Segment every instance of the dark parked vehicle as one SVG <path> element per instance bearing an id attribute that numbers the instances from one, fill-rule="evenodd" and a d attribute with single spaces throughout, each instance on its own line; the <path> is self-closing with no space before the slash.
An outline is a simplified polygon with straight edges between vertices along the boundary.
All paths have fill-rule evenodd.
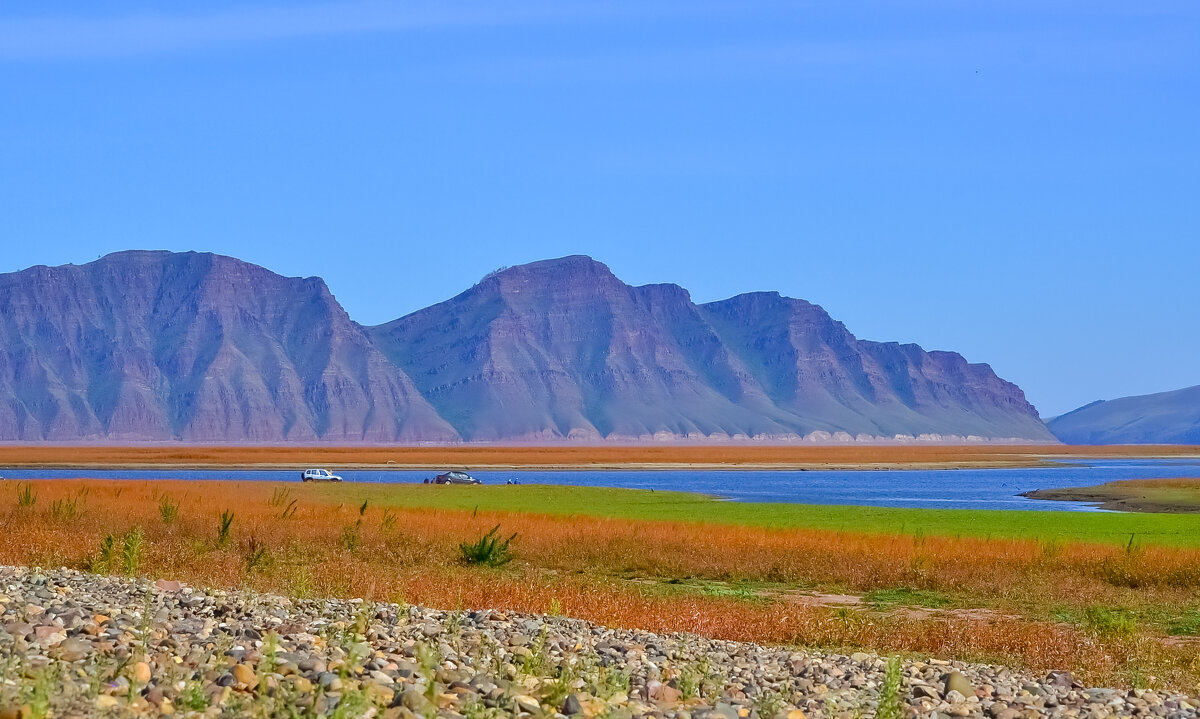
<path id="1" fill-rule="evenodd" d="M 464 472 L 456 471 L 452 471 L 438 475 L 433 479 L 432 483 L 437 484 L 452 484 L 475 485 L 482 484 L 481 480 L 475 478 Z"/>

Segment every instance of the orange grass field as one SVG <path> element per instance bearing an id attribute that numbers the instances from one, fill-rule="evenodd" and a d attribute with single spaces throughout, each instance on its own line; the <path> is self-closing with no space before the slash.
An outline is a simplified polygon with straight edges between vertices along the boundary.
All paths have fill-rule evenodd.
<path id="1" fill-rule="evenodd" d="M 247 482 L 50 480 L 0 485 L 0 562 L 123 572 L 219 587 L 248 587 L 298 596 L 357 596 L 451 608 L 489 607 L 536 612 L 557 612 L 602 623 L 660 631 L 691 631 L 719 638 L 1000 661 L 1041 669 L 1070 668 L 1092 681 L 1196 688 L 1200 673 L 1195 643 L 1166 636 L 1168 625 L 1199 618 L 1200 550 L 958 538 L 866 535 L 840 532 L 440 509 L 382 508 L 388 492 L 439 492 L 438 486 L 376 486 L 365 489 L 368 505 L 335 504 L 328 486 Z M 505 535 L 516 532 L 515 561 L 498 569 L 462 565 L 457 547 L 499 524 Z M 117 548 L 135 527 L 142 533 L 135 567 L 103 565 L 100 548 L 105 535 L 115 535 Z M 235 514 L 227 543 L 218 547 L 218 518 L 225 509 Z M 831 593 L 862 597 L 856 604 L 830 606 Z M 163 504 L 179 504 L 176 519 L 165 522 Z"/>
<path id="2" fill-rule="evenodd" d="M 1200 456 L 1200 446 L 1122 446 L 1092 447 L 1074 446 L 928 445 L 828 446 L 752 445 L 732 443 L 723 445 L 585 446 L 557 446 L 547 447 L 474 445 L 407 447 L 211 447 L 149 446 L 121 447 L 91 446 L 0 446 L 0 466 L 89 466 L 106 467 L 143 465 L 220 466 L 243 467 L 250 465 L 329 466 L 390 465 L 427 468 L 500 466 L 510 467 L 690 465 L 695 466 L 810 466 L 831 467 L 962 465 L 1031 465 L 1049 457 L 1129 457 Z"/>

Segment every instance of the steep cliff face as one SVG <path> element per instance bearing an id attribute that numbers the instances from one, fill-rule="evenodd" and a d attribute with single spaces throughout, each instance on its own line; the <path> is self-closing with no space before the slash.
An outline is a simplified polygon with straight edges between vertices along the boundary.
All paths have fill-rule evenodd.
<path id="1" fill-rule="evenodd" d="M 1185 444 L 1200 445 L 1200 385 L 1173 391 L 1095 402 L 1049 421 L 1049 428 L 1061 441 L 1071 444 Z"/>
<path id="2" fill-rule="evenodd" d="M 631 287 L 591 258 L 577 256 L 538 262 L 495 273 L 457 297 L 376 328 L 355 325 L 319 278 L 286 278 L 233 258 L 197 253 L 124 252 L 82 266 L 38 267 L 0 277 L 0 441 L 357 442 L 615 440 L 762 438 L 837 440 L 915 435 L 1043 440 L 1052 439 L 1018 388 L 955 354 L 858 340 L 817 306 L 771 293 L 755 293 L 697 306 L 684 288 L 668 284 Z"/>
<path id="3" fill-rule="evenodd" d="M 380 347 L 409 374 L 425 396 L 467 439 L 598 437 L 794 437 L 819 432 L 880 436 L 929 434 L 1053 440 L 1018 387 L 997 378 L 986 365 L 971 365 L 954 353 L 926 353 L 916 346 L 861 342 L 817 306 L 771 293 L 755 293 L 701 306 L 692 303 L 686 291 L 675 285 L 629 287 L 594 259 L 577 256 L 531 264 L 495 274 L 456 298 L 371 330 Z"/>
<path id="4" fill-rule="evenodd" d="M 795 429 L 802 434 L 817 431 L 883 436 L 928 434 L 1053 440 L 1018 386 L 1000 379 L 986 364 L 971 364 L 955 352 L 927 352 L 912 344 L 881 343 L 859 340 L 817 305 L 771 293 L 752 293 L 701 306 L 702 311 L 734 354 L 740 357 L 773 402 L 796 417 Z"/>
<path id="5" fill-rule="evenodd" d="M 0 277 L 0 398 L 0 438 L 28 441 L 110 440 L 115 441 L 172 440 L 211 442 L 451 440 L 457 437 L 401 373 L 377 351 L 361 328 L 351 322 L 320 279 L 283 278 L 262 268 L 227 257 L 196 253 L 124 252 L 82 266 L 38 267 Z"/>
<path id="6" fill-rule="evenodd" d="M 469 440 L 623 437 L 643 440 L 657 436 L 693 437 L 737 432 L 744 425 L 757 423 L 764 429 L 782 429 L 754 416 L 753 403 L 740 404 L 757 388 L 741 383 L 727 353 L 682 288 L 670 284 L 633 288 L 619 281 L 605 266 L 589 258 L 576 256 L 513 268 L 491 276 L 455 298 L 371 330 L 381 349 L 410 375 L 426 398 Z"/>

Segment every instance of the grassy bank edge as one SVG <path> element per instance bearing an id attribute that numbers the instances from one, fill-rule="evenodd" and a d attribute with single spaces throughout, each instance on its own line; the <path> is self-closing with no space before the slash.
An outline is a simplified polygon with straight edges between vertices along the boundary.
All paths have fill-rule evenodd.
<path id="1" fill-rule="evenodd" d="M 1121 480 L 1093 486 L 1056 489 L 1042 489 L 1024 494 L 1029 498 L 1062 501 L 1072 501 L 1096 504 L 1102 509 L 1115 511 L 1128 512 L 1178 514 L 1200 514 L 1200 479 L 1190 478 Z"/>
<path id="2" fill-rule="evenodd" d="M 1200 546 L 1200 515 L 1126 514 L 1021 510 L 975 510 L 894 508 L 861 506 L 731 502 L 700 494 L 644 490 L 544 485 L 496 486 L 460 486 L 347 484 L 325 486 L 320 489 L 330 500 L 356 504 L 366 500 L 378 506 L 490 511 L 690 522 L 783 529 L 792 528 L 893 535 L 1028 539 L 1046 541 L 1152 545 L 1183 547 Z"/>

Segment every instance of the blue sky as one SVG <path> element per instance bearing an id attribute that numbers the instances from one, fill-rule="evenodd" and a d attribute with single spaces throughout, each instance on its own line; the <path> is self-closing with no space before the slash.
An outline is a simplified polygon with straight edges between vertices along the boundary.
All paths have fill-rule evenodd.
<path id="1" fill-rule="evenodd" d="M 0 271 L 86 260 L 127 248 L 197 249 L 236 255 L 290 275 L 322 275 L 354 318 L 369 325 L 454 295 L 497 266 L 574 253 L 592 254 L 630 283 L 678 282 L 701 302 L 766 288 L 820 303 L 861 337 L 956 350 L 1020 384 L 1046 417 L 1093 400 L 1200 384 L 1200 7 L 1189 1 L 703 2 L 415 2 L 114 2 L 6 2 L 0 17 Z"/>

